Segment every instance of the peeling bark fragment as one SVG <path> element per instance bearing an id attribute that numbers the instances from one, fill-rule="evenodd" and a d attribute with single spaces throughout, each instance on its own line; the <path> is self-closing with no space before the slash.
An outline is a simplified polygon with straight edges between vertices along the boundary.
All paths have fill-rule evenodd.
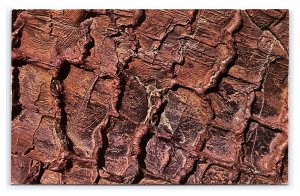
<path id="1" fill-rule="evenodd" d="M 140 22 L 144 19 L 145 15 L 145 11 L 143 10 L 111 10 L 112 12 L 111 17 L 115 23 L 118 27 L 134 26 L 138 26 Z"/>
<path id="2" fill-rule="evenodd" d="M 255 84 L 259 87 L 263 77 L 263 72 L 272 60 L 269 52 L 265 53 L 259 49 L 259 44 L 262 37 L 263 39 L 263 33 L 264 31 L 254 24 L 249 17 L 244 11 L 241 15 L 243 22 L 243 27 L 237 32 L 235 37 L 236 47 L 238 55 L 234 65 L 229 71 L 229 75 L 230 75 L 236 78 L 244 80 L 250 83 Z M 269 45 L 268 50 L 272 50 Z M 260 45 L 265 47 L 263 44 Z"/>
<path id="3" fill-rule="evenodd" d="M 11 164 L 11 184 L 181 184 L 286 184 L 288 180 L 288 112 L 289 10 L 97 10 L 38 10 L 12 10 L 11 52 L 12 68 Z"/>
<path id="4" fill-rule="evenodd" d="M 135 179 L 138 174 L 139 170 L 139 164 L 138 157 L 141 152 L 140 145 L 142 138 L 147 132 L 148 129 L 147 126 L 143 125 L 142 124 L 138 126 L 134 123 L 125 118 L 117 119 L 112 118 L 110 122 L 108 129 L 107 138 L 108 146 L 105 152 L 105 167 L 99 171 L 101 178 L 105 178 L 109 180 L 115 181 L 119 181 L 125 183 L 132 183 Z"/>

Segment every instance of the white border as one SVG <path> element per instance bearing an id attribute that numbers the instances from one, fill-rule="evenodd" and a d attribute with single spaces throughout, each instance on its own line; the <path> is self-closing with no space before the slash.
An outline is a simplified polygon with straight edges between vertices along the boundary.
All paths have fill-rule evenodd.
<path id="1" fill-rule="evenodd" d="M 299 56 L 300 52 L 300 42 L 299 38 L 300 34 L 300 7 L 297 0 L 158 0 L 78 0 L 61 1 L 55 0 L 1 0 L 1 6 L 0 15 L 1 19 L 0 38 L 1 47 L 0 70 L 0 80 L 2 77 L 2 82 L 0 82 L 1 91 L 6 93 L 1 94 L 0 121 L 1 125 L 0 146 L 1 157 L 0 162 L 0 175 L 1 195 L 36 195 L 47 194 L 81 195 L 87 192 L 94 195 L 127 194 L 151 195 L 156 194 L 173 194 L 177 195 L 194 194 L 225 195 L 234 194 L 243 195 L 266 194 L 279 195 L 286 194 L 293 195 L 300 190 L 299 173 L 300 157 L 295 153 L 299 148 L 300 142 L 298 142 L 300 127 L 296 122 L 297 116 L 300 116 L 299 106 L 300 94 L 299 95 L 300 88 L 295 87 L 300 84 L 300 66 Z M 10 85 L 10 33 L 11 29 L 10 18 L 11 9 L 31 9 L 29 8 L 60 9 L 105 9 L 109 8 L 138 9 L 142 8 L 155 9 L 245 9 L 253 8 L 260 9 L 290 9 L 290 34 L 289 95 L 289 185 L 281 186 L 204 186 L 98 186 L 12 186 L 9 184 L 10 170 L 10 153 Z"/>

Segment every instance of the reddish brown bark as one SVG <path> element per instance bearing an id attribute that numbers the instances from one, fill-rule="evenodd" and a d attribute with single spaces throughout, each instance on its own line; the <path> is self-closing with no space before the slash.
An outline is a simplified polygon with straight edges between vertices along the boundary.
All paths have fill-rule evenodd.
<path id="1" fill-rule="evenodd" d="M 288 182 L 288 103 L 288 33 L 289 15 L 287 10 L 13 10 L 12 43 L 12 119 L 11 184 L 284 184 Z"/>

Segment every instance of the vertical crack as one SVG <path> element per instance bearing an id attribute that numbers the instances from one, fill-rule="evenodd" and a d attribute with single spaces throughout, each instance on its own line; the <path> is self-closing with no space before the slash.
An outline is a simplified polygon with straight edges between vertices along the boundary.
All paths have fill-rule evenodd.
<path id="1" fill-rule="evenodd" d="M 45 170 L 44 163 L 39 161 L 32 166 L 30 171 L 27 177 L 23 182 L 25 184 L 41 184 L 40 181 L 40 180 L 43 175 Z M 34 164 L 32 160 L 31 164 Z"/>
<path id="2" fill-rule="evenodd" d="M 70 152 L 73 152 L 73 144 L 71 140 L 68 136 L 66 130 L 67 122 L 68 124 L 67 114 L 65 110 L 65 105 L 63 91 L 63 87 L 62 83 L 69 73 L 70 69 L 70 64 L 66 61 L 62 61 L 61 59 L 57 59 L 54 66 L 55 68 L 52 79 L 50 87 L 51 94 L 55 100 L 55 104 L 54 108 L 55 112 L 55 131 L 60 142 L 60 154 L 57 160 L 53 161 L 51 164 L 51 169 L 55 171 L 59 171 L 63 170 L 68 166 L 69 158 L 68 156 Z"/>
<path id="3" fill-rule="evenodd" d="M 133 20 L 133 24 L 132 27 L 135 28 L 139 27 L 145 20 L 146 18 L 145 10 L 136 10 Z"/>
<path id="4" fill-rule="evenodd" d="M 22 106 L 20 102 L 19 103 L 20 95 L 20 91 L 19 74 L 20 72 L 18 67 L 14 67 L 12 71 L 12 113 L 11 120 L 14 120 L 16 116 L 17 116 L 21 113 L 22 109 Z"/>
<path id="5" fill-rule="evenodd" d="M 108 123 L 107 121 L 106 126 L 101 128 L 100 131 L 102 141 L 102 145 L 100 149 L 97 153 L 97 161 L 98 169 L 101 169 L 105 167 L 105 155 L 106 151 L 108 148 L 108 144 L 107 129 L 107 125 L 108 125 L 110 120 L 108 118 Z"/>
<path id="6" fill-rule="evenodd" d="M 196 160 L 195 160 L 192 166 L 192 169 L 186 173 L 186 175 L 180 180 L 180 184 L 187 184 L 188 180 L 190 177 L 192 175 L 196 172 L 197 168 L 198 161 Z"/>
<path id="7" fill-rule="evenodd" d="M 120 69 L 118 73 L 117 76 L 118 74 L 119 86 L 118 84 L 119 88 L 119 92 L 118 96 L 116 100 L 116 104 L 115 104 L 117 112 L 120 110 L 122 104 L 122 100 L 125 92 L 126 84 L 126 80 L 124 74 Z"/>
<path id="8" fill-rule="evenodd" d="M 147 133 L 142 136 L 140 141 L 139 144 L 140 152 L 137 156 L 137 159 L 139 167 L 137 175 L 136 175 L 134 180 L 133 180 L 132 184 L 138 184 L 144 177 L 145 176 L 143 170 L 146 168 L 145 163 L 146 156 L 147 152 L 146 151 L 146 147 L 149 141 L 153 136 L 153 133 L 150 131 L 147 132 Z"/>

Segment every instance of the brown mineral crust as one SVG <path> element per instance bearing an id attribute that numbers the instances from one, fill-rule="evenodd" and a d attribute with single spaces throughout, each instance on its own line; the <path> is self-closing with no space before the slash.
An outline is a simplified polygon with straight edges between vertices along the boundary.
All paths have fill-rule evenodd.
<path id="1" fill-rule="evenodd" d="M 288 10 L 95 10 L 12 10 L 12 101 L 11 184 L 196 184 L 288 184 L 288 112 L 289 14 Z"/>

